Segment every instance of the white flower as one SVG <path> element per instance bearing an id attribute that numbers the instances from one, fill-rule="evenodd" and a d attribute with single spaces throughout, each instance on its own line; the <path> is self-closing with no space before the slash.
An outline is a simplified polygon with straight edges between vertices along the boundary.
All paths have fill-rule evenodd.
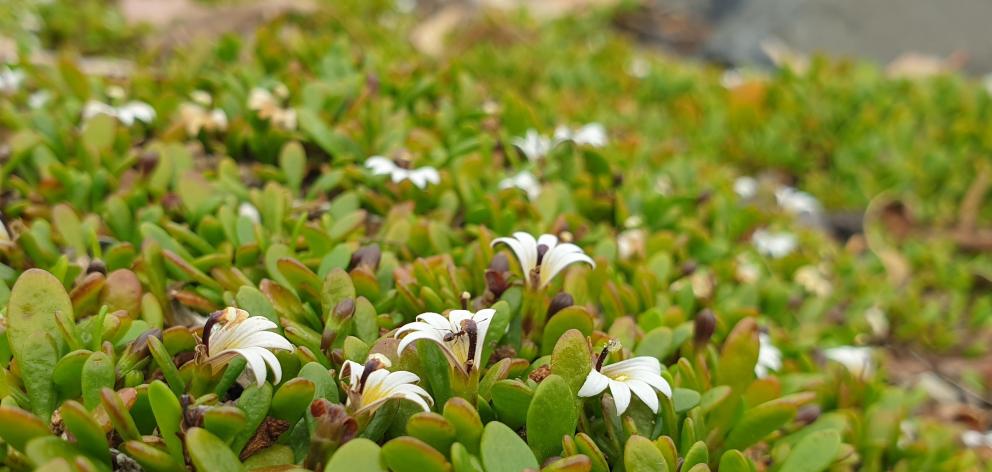
<path id="1" fill-rule="evenodd" d="M 17 69 L 13 69 L 6 65 L 5 64 L 1 70 L 0 68 L 0 93 L 4 93 L 11 94 L 19 90 L 25 78 L 23 71 Z"/>
<path id="2" fill-rule="evenodd" d="M 226 130 L 228 123 L 226 113 L 220 108 L 210 108 L 211 98 L 206 92 L 200 91 L 195 91 L 191 96 L 193 103 L 188 102 L 181 104 L 179 109 L 180 121 L 184 126 L 188 135 L 193 136 L 198 134 L 202 130 L 208 132 L 222 131 Z"/>
<path id="3" fill-rule="evenodd" d="M 823 350 L 824 356 L 829 360 L 840 363 L 848 369 L 851 373 L 857 377 L 863 378 L 871 376 L 874 370 L 874 365 L 871 347 L 840 346 Z"/>
<path id="4" fill-rule="evenodd" d="M 239 216 L 243 216 L 249 220 L 253 223 L 258 224 L 261 222 L 261 217 L 259 211 L 255 206 L 248 202 L 242 202 L 238 208 L 238 212 Z"/>
<path id="5" fill-rule="evenodd" d="M 646 244 L 647 234 L 644 229 L 637 228 L 624 231 L 617 236 L 617 243 L 618 255 L 621 260 L 629 260 L 635 257 L 644 257 L 646 250 Z"/>
<path id="6" fill-rule="evenodd" d="M 266 89 L 257 87 L 251 90 L 248 101 L 248 108 L 256 112 L 261 119 L 270 121 L 275 126 L 287 130 L 295 130 L 297 126 L 297 120 L 296 111 L 289 107 L 282 107 L 279 96 L 283 98 L 288 97 L 288 91 L 283 84 L 279 84 L 275 87 L 276 95 Z"/>
<path id="7" fill-rule="evenodd" d="M 408 180 L 421 189 L 426 188 L 428 184 L 440 184 L 440 174 L 434 167 L 423 167 L 415 169 L 409 169 L 399 165 L 392 160 L 382 156 L 371 156 L 365 162 L 365 166 L 372 171 L 373 175 L 389 175 L 393 183 L 397 183 Z"/>
<path id="8" fill-rule="evenodd" d="M 529 160 L 533 161 L 541 159 L 549 153 L 555 144 L 552 140 L 533 129 L 529 129 L 526 133 L 524 137 L 515 137 L 512 142 Z"/>
<path id="9" fill-rule="evenodd" d="M 972 430 L 966 430 L 961 435 L 961 440 L 964 445 L 969 448 L 988 448 L 992 447 L 992 431 L 987 432 L 983 432 Z"/>
<path id="10" fill-rule="evenodd" d="M 871 306 L 865 313 L 865 318 L 873 334 L 878 337 L 885 337 L 889 332 L 889 323 L 887 315 L 879 306 Z"/>
<path id="11" fill-rule="evenodd" d="M 756 179 L 750 176 L 743 176 L 736 178 L 733 184 L 733 190 L 741 199 L 752 199 L 757 193 L 758 187 L 758 183 Z"/>
<path id="12" fill-rule="evenodd" d="M 502 243 L 510 247 L 516 256 L 520 264 L 526 285 L 532 288 L 543 288 L 560 272 L 573 263 L 583 262 L 595 267 L 593 260 L 583 252 L 581 248 L 571 243 L 560 243 L 556 235 L 544 234 L 537 239 L 525 232 L 515 232 L 512 237 L 503 237 L 495 239 L 492 243 L 493 246 Z"/>
<path id="13" fill-rule="evenodd" d="M 729 89 L 734 89 L 746 83 L 744 76 L 738 69 L 729 69 L 724 71 L 721 77 L 720 82 L 723 87 Z"/>
<path id="14" fill-rule="evenodd" d="M 818 215 L 822 212 L 822 205 L 815 197 L 810 194 L 792 187 L 785 186 L 780 188 L 775 191 L 775 197 L 778 205 L 787 212 L 791 214 L 800 216 L 805 215 L 811 216 Z"/>
<path id="15" fill-rule="evenodd" d="M 132 126 L 137 120 L 147 124 L 153 122 L 156 116 L 155 110 L 148 103 L 137 101 L 131 101 L 119 107 L 115 107 L 95 100 L 91 100 L 86 103 L 83 112 L 83 119 L 87 120 L 97 115 L 101 114 L 110 116 L 115 118 L 126 126 Z"/>
<path id="16" fill-rule="evenodd" d="M 794 234 L 786 232 L 771 232 L 764 229 L 759 229 L 753 233 L 751 239 L 754 246 L 762 255 L 774 258 L 780 258 L 786 256 L 795 250 L 798 244 L 797 240 Z"/>
<path id="17" fill-rule="evenodd" d="M 515 175 L 504 179 L 499 184 L 499 189 L 516 188 L 522 190 L 527 194 L 529 199 L 534 200 L 539 197 L 541 190 L 541 185 L 534 175 L 527 171 L 523 171 Z"/>
<path id="18" fill-rule="evenodd" d="M 752 258 L 741 254 L 736 257 L 735 263 L 735 275 L 738 281 L 748 284 L 756 282 L 761 274 L 760 266 L 753 261 Z"/>
<path id="19" fill-rule="evenodd" d="M 400 354 L 415 341 L 423 339 L 436 343 L 445 354 L 452 366 L 467 374 L 482 367 L 482 349 L 495 309 L 484 309 L 474 313 L 462 309 L 450 311 L 447 317 L 431 312 L 419 314 L 415 321 L 407 324 L 396 330 L 395 337 L 403 337 L 397 349 Z"/>
<path id="20" fill-rule="evenodd" d="M 601 147 L 606 146 L 608 140 L 606 131 L 604 126 L 599 123 L 591 123 L 577 129 L 571 129 L 565 126 L 558 126 L 554 133 L 554 138 L 556 143 L 567 141 L 571 141 L 578 145 L 588 145 L 594 147 Z"/>
<path id="21" fill-rule="evenodd" d="M 764 333 L 759 333 L 759 348 L 758 359 L 755 368 L 755 373 L 758 378 L 764 378 L 773 371 L 778 371 L 782 366 L 782 353 L 777 347 L 773 345 L 768 334 Z"/>
<path id="22" fill-rule="evenodd" d="M 602 365 L 609 352 L 617 350 L 620 346 L 615 340 L 611 340 L 600 354 L 595 367 L 589 372 L 585 381 L 578 393 L 578 397 L 590 397 L 598 394 L 609 388 L 617 408 L 617 414 L 622 415 L 630 405 L 632 393 L 648 406 L 653 413 L 658 413 L 659 403 L 656 391 L 663 393 L 666 397 L 671 397 L 672 390 L 669 384 L 661 375 L 661 364 L 657 358 L 646 356 L 636 357 L 605 366 Z"/>
<path id="23" fill-rule="evenodd" d="M 341 371 L 342 379 L 347 373 L 349 380 L 347 407 L 353 411 L 356 416 L 365 412 L 373 413 L 376 409 L 389 400 L 394 398 L 410 400 L 418 405 L 425 411 L 429 411 L 433 401 L 429 394 L 421 387 L 415 384 L 420 380 L 418 376 L 410 372 L 404 371 L 391 372 L 387 370 L 389 363 L 385 356 L 372 354 L 364 366 L 349 360 L 344 362 Z"/>
<path id="24" fill-rule="evenodd" d="M 50 101 L 51 97 L 51 93 L 46 90 L 42 90 L 31 94 L 28 98 L 28 106 L 32 109 L 39 109 L 43 107 Z"/>
<path id="25" fill-rule="evenodd" d="M 811 265 L 806 265 L 798 269 L 794 276 L 794 280 L 807 291 L 821 297 L 826 297 L 830 295 L 832 291 L 832 285 L 821 268 Z"/>
<path id="26" fill-rule="evenodd" d="M 627 63 L 626 72 L 632 77 L 640 79 L 646 78 L 650 71 L 650 63 L 642 57 L 635 56 Z"/>
<path id="27" fill-rule="evenodd" d="M 244 310 L 228 306 L 225 310 L 217 312 L 209 318 L 203 329 L 203 341 L 202 348 L 207 362 L 216 373 L 232 359 L 240 354 L 247 362 L 247 368 L 252 374 L 257 384 L 262 386 L 267 376 L 266 364 L 272 370 L 275 384 L 281 381 L 281 367 L 277 359 L 270 349 L 275 349 L 292 351 L 295 347 L 283 336 L 267 330 L 278 328 L 276 324 L 267 318 L 260 316 L 252 316 Z M 213 330 L 215 324 L 221 325 Z"/>

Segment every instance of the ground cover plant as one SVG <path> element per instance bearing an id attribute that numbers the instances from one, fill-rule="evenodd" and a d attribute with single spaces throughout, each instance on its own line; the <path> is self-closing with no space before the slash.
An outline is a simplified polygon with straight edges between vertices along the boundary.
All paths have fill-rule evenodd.
<path id="1" fill-rule="evenodd" d="M 4 16 L 15 53 L 0 68 L 0 454 L 5 470 L 609 471 L 988 470 L 991 307 L 988 208 L 982 202 L 990 180 L 992 98 L 980 84 L 951 74 L 921 80 L 889 79 L 874 66 L 826 59 L 765 73 L 728 71 L 664 57 L 639 47 L 610 26 L 630 5 L 539 22 L 524 12 L 475 11 L 451 31 L 441 55 L 426 54 L 408 41 L 424 20 L 398 3 L 353 0 L 283 12 L 250 29 L 177 44 L 155 41 L 163 32 L 126 22 L 112 2 L 11 2 Z"/>

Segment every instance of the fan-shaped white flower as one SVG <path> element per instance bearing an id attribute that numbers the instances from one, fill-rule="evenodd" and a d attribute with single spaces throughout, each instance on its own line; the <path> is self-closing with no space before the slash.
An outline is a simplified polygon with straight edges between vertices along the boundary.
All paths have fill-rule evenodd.
<path id="1" fill-rule="evenodd" d="M 240 354 L 247 362 L 247 367 L 258 385 L 263 385 L 267 376 L 266 363 L 273 373 L 274 383 L 278 383 L 281 378 L 281 367 L 277 359 L 270 349 L 286 350 L 290 351 L 294 350 L 294 346 L 282 336 L 269 330 L 277 328 L 276 324 L 267 318 L 260 316 L 251 316 L 247 311 L 229 306 L 224 310 L 214 313 L 203 327 L 202 355 L 216 373 L 232 359 Z"/>
<path id="2" fill-rule="evenodd" d="M 840 363 L 848 369 L 854 376 L 863 378 L 871 376 L 874 371 L 873 350 L 869 347 L 841 346 L 823 350 L 823 355 L 829 360 Z"/>
<path id="3" fill-rule="evenodd" d="M 373 175 L 389 175 L 393 182 L 397 183 L 408 180 L 420 189 L 426 188 L 428 184 L 440 184 L 440 174 L 435 168 L 427 166 L 415 169 L 410 169 L 400 165 L 392 160 L 382 156 L 371 156 L 365 162 L 365 166 L 372 171 Z"/>
<path id="4" fill-rule="evenodd" d="M 297 118 L 296 111 L 290 107 L 286 107 L 282 106 L 280 98 L 276 96 L 284 97 L 288 95 L 288 90 L 286 90 L 284 85 L 280 84 L 275 87 L 276 95 L 264 88 L 256 87 L 250 91 L 248 102 L 248 108 L 256 113 L 262 120 L 267 120 L 275 126 L 287 130 L 295 130 L 297 126 Z"/>
<path id="5" fill-rule="evenodd" d="M 408 371 L 399 371 L 391 372 L 386 369 L 391 366 L 385 356 L 372 354 L 364 366 L 352 361 L 345 361 L 341 370 L 341 378 L 348 377 L 349 387 L 347 391 L 347 406 L 356 416 L 365 412 L 372 413 L 387 401 L 394 398 L 411 400 L 425 411 L 430 411 L 433 400 L 425 389 L 415 384 L 420 380 L 418 376 Z"/>
<path id="6" fill-rule="evenodd" d="M 523 137 L 517 137 L 512 140 L 513 145 L 517 147 L 529 160 L 534 161 L 541 159 L 549 153 L 556 143 L 549 138 L 541 134 L 537 131 L 533 129 L 529 129 Z"/>
<path id="7" fill-rule="evenodd" d="M 755 368 L 755 373 L 758 378 L 764 378 L 772 372 L 781 369 L 782 365 L 782 354 L 780 350 L 772 344 L 770 337 L 767 333 L 759 333 L 759 346 L 758 359 Z"/>
<path id="8" fill-rule="evenodd" d="M 556 143 L 567 141 L 571 141 L 578 145 L 586 145 L 594 147 L 602 147 L 607 145 L 608 140 L 605 127 L 599 123 L 591 123 L 576 129 L 572 129 L 562 125 L 555 128 L 554 137 Z"/>
<path id="9" fill-rule="evenodd" d="M 534 200 L 538 198 L 541 191 L 541 187 L 540 183 L 534 175 L 527 171 L 523 171 L 515 175 L 504 179 L 499 184 L 499 189 L 516 188 L 522 190 L 527 194 L 529 199 Z"/>
<path id="10" fill-rule="evenodd" d="M 84 107 L 82 116 L 85 121 L 97 115 L 103 114 L 113 117 L 126 126 L 131 126 L 137 121 L 148 124 L 154 121 L 156 116 L 156 112 L 149 104 L 139 101 L 131 101 L 121 106 L 116 107 L 94 100 L 89 100 Z"/>
<path id="11" fill-rule="evenodd" d="M 475 313 L 462 309 L 450 311 L 446 317 L 437 313 L 429 312 L 418 315 L 416 321 L 407 324 L 396 330 L 395 337 L 402 337 L 397 349 L 400 354 L 414 342 L 422 339 L 432 341 L 440 347 L 452 366 L 467 374 L 482 366 L 482 346 L 496 310 L 484 309 Z"/>
<path id="12" fill-rule="evenodd" d="M 620 346 L 616 340 L 611 340 L 599 355 L 596 365 L 589 373 L 578 393 L 578 397 L 589 397 L 597 395 L 609 388 L 617 408 L 618 415 L 622 415 L 629 407 L 631 400 L 631 394 L 635 395 L 650 408 L 652 412 L 657 413 L 659 408 L 659 403 L 656 391 L 661 393 L 668 397 L 672 396 L 672 390 L 669 384 L 661 375 L 661 365 L 658 359 L 650 356 L 641 356 L 602 366 L 609 352 L 616 351 Z"/>
<path id="13" fill-rule="evenodd" d="M 776 258 L 781 258 L 786 256 L 795 250 L 798 244 L 795 234 L 784 232 L 773 232 L 763 229 L 758 229 L 752 235 L 751 240 L 758 252 L 765 256 Z"/>
<path id="14" fill-rule="evenodd" d="M 525 232 L 515 232 L 512 237 L 500 237 L 491 242 L 494 247 L 498 244 L 503 243 L 510 247 L 516 256 L 520 264 L 526 285 L 535 289 L 544 287 L 559 273 L 572 263 L 583 262 L 595 267 L 594 261 L 582 251 L 580 247 L 570 243 L 560 243 L 556 235 L 544 234 L 535 240 L 533 236 Z"/>
<path id="15" fill-rule="evenodd" d="M 0 93 L 12 94 L 20 89 L 25 77 L 23 71 L 11 68 L 7 65 L 4 65 L 0 70 Z"/>

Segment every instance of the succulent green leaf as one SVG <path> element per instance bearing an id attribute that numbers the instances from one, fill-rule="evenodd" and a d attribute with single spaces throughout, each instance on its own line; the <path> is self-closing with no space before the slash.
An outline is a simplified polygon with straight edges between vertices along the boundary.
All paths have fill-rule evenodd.
<path id="1" fill-rule="evenodd" d="M 487 472 L 519 472 L 526 469 L 539 469 L 539 464 L 527 443 L 505 424 L 498 422 L 489 422 L 484 429 L 480 444 L 482 464 Z"/>

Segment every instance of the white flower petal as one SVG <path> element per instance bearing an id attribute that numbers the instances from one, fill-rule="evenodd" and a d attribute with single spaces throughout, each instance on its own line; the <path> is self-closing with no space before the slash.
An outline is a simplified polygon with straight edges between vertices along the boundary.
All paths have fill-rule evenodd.
<path id="1" fill-rule="evenodd" d="M 631 392 L 629 387 L 625 383 L 613 380 L 609 380 L 610 391 L 617 408 L 617 414 L 621 415 L 626 411 L 630 404 L 631 400 Z"/>
<path id="2" fill-rule="evenodd" d="M 450 330 L 455 327 L 449 320 L 449 319 L 437 313 L 427 312 L 417 316 L 417 319 L 428 324 L 434 328 L 440 330 Z"/>
<path id="3" fill-rule="evenodd" d="M 588 397 L 597 395 L 607 388 L 609 384 L 609 378 L 594 369 L 592 369 L 589 373 L 584 383 L 577 394 L 580 397 Z"/>
<path id="4" fill-rule="evenodd" d="M 400 354 L 409 346 L 416 341 L 423 339 L 431 341 L 443 346 L 444 342 L 441 334 L 436 331 L 416 331 L 405 335 L 400 342 L 397 348 L 397 353 Z"/>
<path id="5" fill-rule="evenodd" d="M 634 379 L 629 379 L 625 383 L 635 395 L 649 407 L 653 413 L 658 413 L 659 401 L 654 389 L 648 384 L 646 382 Z"/>
<path id="6" fill-rule="evenodd" d="M 265 363 L 263 359 L 254 349 L 231 349 L 230 351 L 234 352 L 242 356 L 247 362 L 247 367 L 255 379 L 258 386 L 261 386 L 265 381 L 267 377 L 267 372 Z"/>

